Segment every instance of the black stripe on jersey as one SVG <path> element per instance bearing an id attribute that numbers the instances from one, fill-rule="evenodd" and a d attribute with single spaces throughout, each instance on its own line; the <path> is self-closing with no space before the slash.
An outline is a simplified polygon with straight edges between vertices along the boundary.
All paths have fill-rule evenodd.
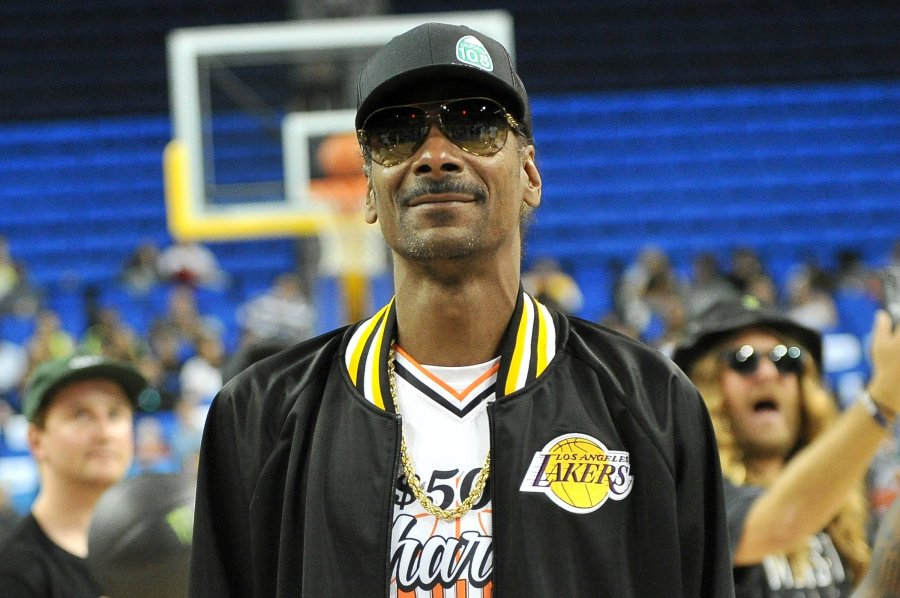
<path id="1" fill-rule="evenodd" d="M 366 395 L 365 388 L 366 383 L 365 376 L 365 372 L 368 361 L 369 352 L 376 336 L 380 323 L 373 328 L 372 333 L 365 338 L 358 366 L 358 370 L 356 373 L 356 384 L 357 388 L 362 394 Z"/>
<path id="2" fill-rule="evenodd" d="M 537 368 L 539 348 L 538 344 L 539 338 L 539 332 L 542 324 L 540 308 L 537 300 L 526 294 L 527 299 L 531 302 L 534 315 L 532 325 L 530 348 L 531 359 L 529 359 L 527 377 L 529 381 L 534 380 L 537 376 Z"/>
<path id="3" fill-rule="evenodd" d="M 518 328 L 521 321 L 522 315 L 524 308 L 523 300 L 524 292 L 520 283 L 516 304 L 508 325 L 504 333 L 501 343 L 501 356 L 500 365 L 497 376 L 498 384 L 498 392 L 504 393 L 510 373 L 511 360 L 515 352 Z"/>
<path id="4" fill-rule="evenodd" d="M 381 395 L 383 399 L 385 410 L 391 413 L 395 411 L 394 403 L 391 399 L 390 388 L 390 379 L 387 364 L 390 351 L 393 344 L 396 339 L 396 301 L 392 299 L 386 312 L 378 326 L 383 326 L 383 333 L 380 346 L 376 348 L 378 352 L 376 363 L 379 370 L 379 382 Z M 373 336 L 377 337 L 377 333 Z"/>
<path id="5" fill-rule="evenodd" d="M 417 378 L 412 372 L 395 361 L 395 373 L 408 382 L 420 392 L 428 398 L 447 410 L 461 418 L 468 414 L 488 397 L 495 393 L 496 389 L 496 381 L 485 389 L 469 402 L 462 409 L 458 407 L 453 403 Z"/>

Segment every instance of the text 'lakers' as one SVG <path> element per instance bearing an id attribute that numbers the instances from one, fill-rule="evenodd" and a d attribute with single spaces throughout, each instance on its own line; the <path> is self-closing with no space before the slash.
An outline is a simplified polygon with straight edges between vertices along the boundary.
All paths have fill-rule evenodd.
<path id="1" fill-rule="evenodd" d="M 630 493 L 633 482 L 629 452 L 608 450 L 605 445 L 591 436 L 576 433 L 558 437 L 549 442 L 542 451 L 536 452 L 520 487 L 521 492 L 543 492 L 557 505 L 573 513 L 588 513 L 600 508 L 608 499 L 622 500 Z"/>

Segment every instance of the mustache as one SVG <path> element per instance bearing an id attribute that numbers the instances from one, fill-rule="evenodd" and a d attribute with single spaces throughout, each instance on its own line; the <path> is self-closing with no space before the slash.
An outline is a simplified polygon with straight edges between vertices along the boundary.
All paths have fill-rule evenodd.
<path id="1" fill-rule="evenodd" d="M 417 181 L 413 186 L 406 190 L 398 199 L 399 205 L 406 206 L 417 197 L 424 195 L 453 194 L 451 193 L 470 195 L 474 197 L 476 201 L 483 201 L 487 199 L 487 194 L 485 190 L 477 184 L 460 181 L 450 180 L 431 180 Z"/>

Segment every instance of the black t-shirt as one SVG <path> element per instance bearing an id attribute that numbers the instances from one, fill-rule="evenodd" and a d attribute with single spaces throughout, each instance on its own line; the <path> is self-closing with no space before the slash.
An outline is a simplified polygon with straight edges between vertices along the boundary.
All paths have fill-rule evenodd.
<path id="1" fill-rule="evenodd" d="M 87 567 L 86 560 L 70 553 L 57 546 L 42 530 L 32 514 L 23 518 L 0 547 L 0 594 L 5 598 L 99 598 L 103 593 Z"/>
<path id="2" fill-rule="evenodd" d="M 821 532 L 809 538 L 809 564 L 802 579 L 797 580 L 797 575 L 784 555 L 777 554 L 769 555 L 759 564 L 734 568 L 736 598 L 841 598 L 850 596 L 852 589 L 851 574 L 835 548 L 828 534 Z M 725 480 L 725 502 L 731 553 L 735 552 L 750 506 L 763 492 L 762 488 L 751 486 L 736 486 Z"/>

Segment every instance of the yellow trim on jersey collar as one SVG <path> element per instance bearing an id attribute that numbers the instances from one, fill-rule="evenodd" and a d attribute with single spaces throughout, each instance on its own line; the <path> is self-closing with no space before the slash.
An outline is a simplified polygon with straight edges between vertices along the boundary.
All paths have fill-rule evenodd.
<path id="1" fill-rule="evenodd" d="M 498 397 L 513 393 L 541 375 L 556 354 L 557 330 L 552 313 L 542 304 L 520 289 L 518 300 L 501 344 L 501 357 L 498 375 Z M 370 319 L 360 323 L 354 328 L 345 353 L 345 363 L 350 379 L 356 388 L 374 404 L 384 410 L 393 411 L 393 406 L 389 400 L 390 394 L 386 365 L 390 344 L 396 336 L 396 307 L 393 299 Z"/>

